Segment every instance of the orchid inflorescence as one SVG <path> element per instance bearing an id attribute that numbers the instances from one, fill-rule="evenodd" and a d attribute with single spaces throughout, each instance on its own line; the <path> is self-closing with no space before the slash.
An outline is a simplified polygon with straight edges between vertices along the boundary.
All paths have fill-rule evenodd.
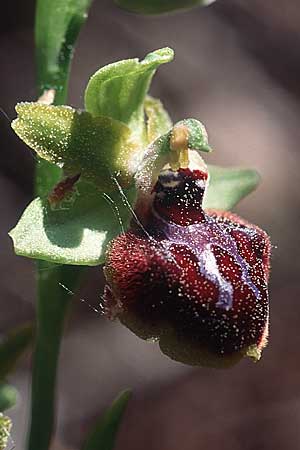
<path id="1" fill-rule="evenodd" d="M 105 262 L 106 285 L 102 303 L 103 312 L 111 319 L 118 319 L 141 338 L 158 342 L 163 352 L 174 359 L 191 365 L 229 366 L 246 356 L 258 361 L 268 336 L 268 284 L 270 264 L 270 242 L 267 234 L 256 226 L 228 211 L 243 197 L 257 186 L 259 178 L 251 169 L 227 169 L 206 165 L 199 153 L 211 151 L 205 127 L 197 119 L 185 119 L 173 125 L 160 101 L 147 96 L 151 79 L 157 67 L 173 58 L 173 53 L 169 48 L 150 53 L 141 63 L 135 59 L 122 61 L 106 66 L 92 76 L 85 93 L 85 111 L 39 103 L 22 103 L 17 106 L 18 117 L 13 123 L 14 130 L 38 155 L 61 168 L 61 177 L 46 196 L 33 200 L 11 234 L 17 254 L 58 263 L 81 265 L 97 265 Z"/>

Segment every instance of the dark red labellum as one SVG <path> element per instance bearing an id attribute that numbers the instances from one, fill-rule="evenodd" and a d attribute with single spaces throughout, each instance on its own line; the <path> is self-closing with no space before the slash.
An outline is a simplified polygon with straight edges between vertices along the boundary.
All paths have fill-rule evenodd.
<path id="1" fill-rule="evenodd" d="M 133 223 L 131 230 L 117 237 L 111 244 L 107 257 L 105 271 L 108 283 L 103 301 L 108 315 L 116 316 L 142 338 L 155 338 L 159 340 L 162 350 L 176 360 L 198 365 L 212 357 L 218 359 L 241 357 L 247 353 L 257 359 L 266 343 L 268 328 L 268 289 L 270 246 L 269 238 L 264 231 L 231 213 L 216 211 L 203 211 L 202 204 L 208 174 L 199 170 L 181 169 L 177 171 L 166 170 L 162 172 L 153 190 L 153 197 L 146 223 L 141 224 Z"/>

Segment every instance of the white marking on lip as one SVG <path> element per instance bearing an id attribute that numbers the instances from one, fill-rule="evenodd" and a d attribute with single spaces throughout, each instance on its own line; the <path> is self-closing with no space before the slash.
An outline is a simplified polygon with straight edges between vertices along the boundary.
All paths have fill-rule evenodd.
<path id="1" fill-rule="evenodd" d="M 224 279 L 220 273 L 215 257 L 211 249 L 208 248 L 201 253 L 199 260 L 200 271 L 204 273 L 207 278 L 208 279 L 218 286 L 219 290 L 218 302 L 215 305 L 221 307 L 228 311 L 232 307 L 233 297 L 233 289 L 232 284 Z"/>
<path id="2" fill-rule="evenodd" d="M 211 273 L 211 281 L 219 287 L 219 297 L 216 306 L 229 310 L 233 304 L 233 287 L 220 273 L 216 260 L 211 250 L 211 245 L 217 245 L 231 255 L 241 270 L 241 279 L 252 291 L 258 301 L 261 300 L 261 294 L 258 288 L 252 280 L 249 271 L 249 265 L 239 254 L 236 242 L 229 233 L 216 224 L 212 218 L 206 215 L 206 223 L 199 223 L 186 226 L 182 226 L 168 222 L 153 210 L 153 215 L 161 224 L 157 227 L 163 230 L 167 240 L 164 241 L 164 245 L 167 249 L 174 243 L 187 246 L 194 254 L 198 260 L 198 265 L 200 272 L 206 274 L 207 278 Z M 244 229 L 244 234 L 251 235 L 256 231 L 251 229 Z M 212 257 L 208 256 L 206 252 L 212 253 Z"/>

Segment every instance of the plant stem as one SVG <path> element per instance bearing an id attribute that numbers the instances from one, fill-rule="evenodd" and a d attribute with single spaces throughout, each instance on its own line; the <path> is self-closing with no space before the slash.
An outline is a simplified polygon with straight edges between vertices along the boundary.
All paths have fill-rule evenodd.
<path id="1" fill-rule="evenodd" d="M 70 266 L 61 266 L 40 261 L 37 265 L 37 328 L 33 367 L 31 401 L 31 419 L 28 443 L 28 450 L 48 450 L 50 445 L 54 427 L 55 415 L 55 393 L 57 369 L 60 347 L 66 317 L 71 297 L 62 287 L 59 283 L 64 283 L 72 292 L 78 287 L 80 275 L 82 271 L 80 267 Z M 86 19 L 91 0 L 37 0 L 35 35 L 36 45 L 37 79 L 39 95 L 43 94 L 43 90 L 53 88 L 56 92 L 54 104 L 66 104 L 67 91 L 70 63 L 73 52 L 73 47 L 81 27 Z M 52 188 L 61 176 L 61 170 L 41 159 L 37 164 L 35 183 L 36 193 L 40 196 L 45 196 Z"/>
<path id="2" fill-rule="evenodd" d="M 73 289 L 78 281 L 78 268 L 71 266 L 67 266 L 57 267 L 53 264 L 38 262 L 38 297 L 37 320 L 37 336 L 34 361 L 32 381 L 31 429 L 28 447 L 31 450 L 45 450 L 49 448 L 54 427 L 56 374 L 61 340 L 63 332 L 65 319 L 70 301 L 70 296 L 62 288 L 59 283 L 62 282 Z"/>

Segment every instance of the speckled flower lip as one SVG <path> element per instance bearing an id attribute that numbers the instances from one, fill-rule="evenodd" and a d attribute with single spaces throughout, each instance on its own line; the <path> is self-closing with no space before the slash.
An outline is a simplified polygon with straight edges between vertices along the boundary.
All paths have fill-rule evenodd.
<path id="1" fill-rule="evenodd" d="M 265 232 L 231 213 L 202 210 L 202 202 L 208 177 L 205 171 L 188 169 L 166 170 L 161 173 L 154 187 L 151 210 L 144 228 L 134 225 L 131 230 L 115 239 L 110 246 L 105 269 L 108 284 L 106 288 L 104 303 L 107 313 L 118 318 L 140 337 L 160 340 L 161 349 L 174 359 L 192 364 L 200 364 L 204 361 L 210 365 L 229 364 L 247 354 L 258 360 L 262 349 L 266 344 L 268 329 L 268 287 L 270 244 L 269 239 Z"/>

